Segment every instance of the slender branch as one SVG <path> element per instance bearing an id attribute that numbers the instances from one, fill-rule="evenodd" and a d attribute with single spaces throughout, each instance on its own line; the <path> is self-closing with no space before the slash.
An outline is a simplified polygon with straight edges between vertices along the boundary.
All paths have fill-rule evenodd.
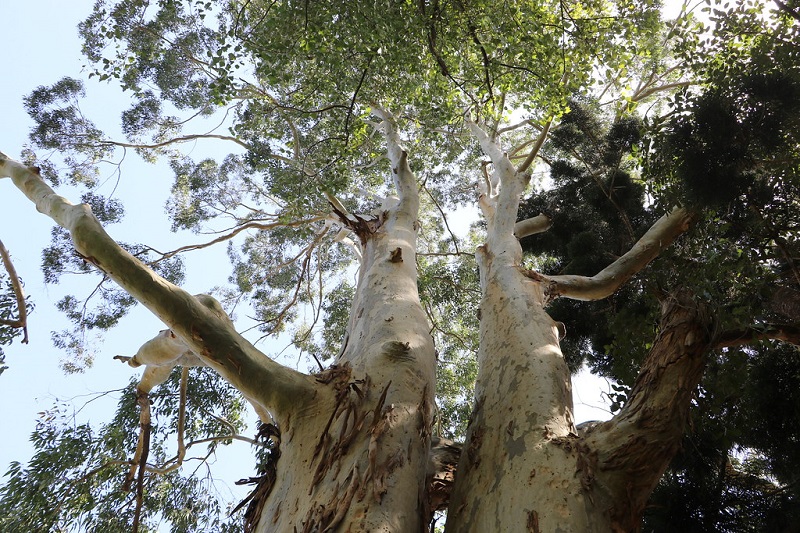
<path id="1" fill-rule="evenodd" d="M 325 217 L 317 216 L 316 217 L 288 222 L 275 222 L 271 223 L 249 222 L 235 228 L 233 230 L 210 241 L 203 243 L 182 246 L 169 252 L 162 253 L 154 250 L 162 256 L 156 262 L 162 261 L 183 252 L 197 250 L 209 247 L 218 243 L 229 240 L 241 232 L 248 229 L 268 230 L 280 227 L 296 227 L 325 220 Z"/>
<path id="2" fill-rule="evenodd" d="M 517 172 L 521 173 L 526 172 L 533 162 L 538 154 L 548 135 L 552 123 L 552 119 L 549 119 L 542 129 L 537 138 L 534 146 L 531 150 L 524 162 L 517 167 Z"/>
<path id="3" fill-rule="evenodd" d="M 633 246 L 630 250 L 596 275 L 591 277 L 572 275 L 546 276 L 529 272 L 529 277 L 549 284 L 548 293 L 551 298 L 561 296 L 579 300 L 596 300 L 606 298 L 615 292 L 618 288 L 655 258 L 679 236 L 688 230 L 694 219 L 694 212 L 684 208 L 675 208 L 672 212 L 661 217 Z"/>
<path id="4" fill-rule="evenodd" d="M 788 6 L 787 4 L 780 0 L 774 0 L 775 4 L 777 5 L 780 10 L 787 14 L 791 17 L 800 22 L 800 12 Z"/>
<path id="5" fill-rule="evenodd" d="M 178 464 L 182 463 L 186 453 L 186 447 L 184 441 L 185 423 L 187 396 L 188 378 L 189 367 L 182 367 L 180 387 L 179 404 L 179 416 L 177 424 L 177 429 L 178 451 L 176 463 Z"/>
<path id="6" fill-rule="evenodd" d="M 22 343 L 28 344 L 27 315 L 27 311 L 25 303 L 25 298 L 22 286 L 8 251 L 0 239 L 0 254 L 4 267 L 10 278 L 10 281 L 15 295 L 18 312 L 18 318 L 15 320 L 0 319 L 0 325 L 9 326 L 15 328 L 22 328 L 24 333 Z"/>
<path id="7" fill-rule="evenodd" d="M 675 82 L 648 88 L 643 86 L 642 90 L 636 92 L 631 98 L 632 101 L 637 102 L 646 98 L 656 93 L 686 86 L 692 85 L 693 82 L 687 81 L 681 81 L 679 82 Z"/>
<path id="8" fill-rule="evenodd" d="M 139 445 L 137 445 L 137 458 L 132 465 L 133 469 L 138 468 L 138 474 L 136 480 L 136 489 L 135 498 L 136 504 L 132 529 L 133 533 L 138 533 L 141 514 L 143 506 L 144 477 L 150 445 L 151 424 L 150 413 L 150 401 L 148 393 L 141 393 L 136 397 L 141 409 L 140 418 L 140 430 Z"/>
<path id="9" fill-rule="evenodd" d="M 283 366 L 267 357 L 236 331 L 224 311 L 209 304 L 210 298 L 197 298 L 159 276 L 122 248 L 107 234 L 87 204 L 74 205 L 59 195 L 41 179 L 37 169 L 27 167 L 0 154 L 0 177 L 10 177 L 14 183 L 36 206 L 39 211 L 47 215 L 70 232 L 76 251 L 97 267 L 162 320 L 169 328 L 183 339 L 198 356 L 250 399 L 263 406 L 288 413 L 294 410 L 304 401 L 313 401 L 316 386 L 312 378 L 292 369 Z"/>
<path id="10" fill-rule="evenodd" d="M 423 185 L 424 190 L 432 201 L 439 212 L 441 216 L 445 226 L 452 239 L 456 254 L 460 254 L 459 245 L 457 236 L 453 232 L 449 225 L 448 218 L 446 214 L 442 208 L 439 203 L 427 187 Z"/>
<path id="11" fill-rule="evenodd" d="M 740 346 L 766 340 L 774 340 L 787 342 L 796 345 L 800 346 L 800 327 L 784 324 L 771 324 L 759 327 L 754 326 L 738 330 L 731 330 L 721 333 L 716 342 L 713 348 L 727 348 Z"/>
<path id="12" fill-rule="evenodd" d="M 150 144 L 128 143 L 117 141 L 105 140 L 100 143 L 109 146 L 114 146 L 123 148 L 142 149 L 156 149 L 175 144 L 183 143 L 201 139 L 210 139 L 231 141 L 246 149 L 251 149 L 252 147 L 246 143 L 235 137 L 216 134 L 192 134 L 173 138 L 158 143 Z"/>

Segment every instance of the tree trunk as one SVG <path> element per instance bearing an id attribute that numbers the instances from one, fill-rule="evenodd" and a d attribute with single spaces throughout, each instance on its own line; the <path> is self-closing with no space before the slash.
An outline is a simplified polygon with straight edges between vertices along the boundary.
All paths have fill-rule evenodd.
<path id="1" fill-rule="evenodd" d="M 572 406 L 568 372 L 559 351 L 554 325 L 542 308 L 539 283 L 525 281 L 509 267 L 505 275 L 490 268 L 482 306 L 480 363 L 475 408 L 458 468 L 447 521 L 447 531 L 505 531 L 638 532 L 647 499 L 678 449 L 686 427 L 692 395 L 700 381 L 705 364 L 704 356 L 713 344 L 713 320 L 706 307 L 695 302 L 691 294 L 681 290 L 663 301 L 661 329 L 638 377 L 627 404 L 617 416 L 578 437 L 571 419 Z"/>
<path id="2" fill-rule="evenodd" d="M 475 405 L 458 469 L 448 515 L 447 530 L 456 532 L 513 531 L 594 531 L 597 525 L 588 511 L 580 477 L 575 475 L 578 462 L 577 451 L 565 439 L 574 432 L 569 372 L 559 348 L 556 325 L 543 309 L 544 295 L 541 283 L 527 279 L 513 262 L 495 258 L 485 246 L 481 251 L 484 291 L 481 307 L 481 340 Z"/>
<path id="3" fill-rule="evenodd" d="M 415 180 L 389 114 L 379 109 L 389 147 L 392 174 L 400 203 L 375 218 L 365 219 L 339 212 L 342 222 L 351 228 L 360 241 L 361 259 L 358 283 L 343 347 L 333 367 L 316 377 L 324 391 L 308 410 L 292 411 L 281 420 L 283 454 L 277 465 L 276 485 L 265 502 L 257 531 L 331 531 L 414 532 L 423 530 L 431 513 L 427 500 L 428 465 L 435 387 L 435 351 L 417 289 L 416 246 L 419 203 Z"/>
<path id="4" fill-rule="evenodd" d="M 277 466 L 277 481 L 265 504 L 258 531 L 346 531 L 405 532 L 420 531 L 427 515 L 425 491 L 434 388 L 434 350 L 416 288 L 416 269 L 414 257 L 414 228 L 391 220 L 369 235 L 361 234 L 364 252 L 358 286 L 343 350 L 334 367 L 316 376 L 321 385 L 330 391 L 308 411 L 292 413 L 281 421 L 282 455 Z"/>
<path id="5" fill-rule="evenodd" d="M 579 446 L 583 452 L 583 475 L 591 485 L 594 502 L 601 508 L 613 531 L 638 531 L 647 500 L 677 451 L 686 430 L 692 398 L 701 380 L 706 363 L 706 356 L 714 346 L 715 322 L 707 306 L 701 303 L 688 290 L 677 290 L 662 300 L 660 331 L 642 367 L 626 404 L 614 418 L 589 430 Z"/>

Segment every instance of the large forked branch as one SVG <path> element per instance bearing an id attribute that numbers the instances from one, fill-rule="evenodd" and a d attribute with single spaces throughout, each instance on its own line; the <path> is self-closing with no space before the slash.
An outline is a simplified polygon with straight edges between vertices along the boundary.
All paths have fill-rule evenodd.
<path id="1" fill-rule="evenodd" d="M 30 168 L 15 161 L 0 153 L 0 178 L 10 177 L 14 183 L 41 211 L 70 232 L 76 250 L 88 261 L 95 265 L 163 321 L 169 328 L 186 341 L 193 351 L 248 397 L 266 407 L 281 411 L 289 412 L 313 397 L 314 383 L 310 377 L 272 361 L 234 330 L 230 323 L 195 297 L 159 276 L 122 248 L 106 232 L 86 204 L 74 205 L 54 192 L 42 179 L 35 168 Z"/>
<path id="2" fill-rule="evenodd" d="M 598 300 L 608 297 L 655 258 L 679 236 L 688 230 L 694 218 L 694 213 L 686 208 L 675 208 L 672 212 L 661 217 L 634 245 L 630 250 L 596 275 L 591 277 L 572 275 L 546 276 L 531 272 L 527 274 L 531 277 L 549 284 L 548 291 L 551 297 L 566 297 L 578 300 Z"/>
<path id="3" fill-rule="evenodd" d="M 602 423 L 587 432 L 583 444 L 577 445 L 584 458 L 579 467 L 586 485 L 593 488 L 594 504 L 608 512 L 612 520 L 612 531 L 636 531 L 641 521 L 641 516 L 650 494 L 680 446 L 688 420 L 692 398 L 702 377 L 708 351 L 713 347 L 715 321 L 710 308 L 699 302 L 689 290 L 678 290 L 662 301 L 660 330 L 634 384 L 625 406 L 611 421 Z"/>
<path id="4" fill-rule="evenodd" d="M 23 329 L 24 336 L 22 342 L 28 344 L 27 317 L 27 312 L 24 294 L 20 280 L 17 274 L 8 251 L 0 240 L 0 258 L 9 277 L 15 295 L 18 312 L 18 319 L 0 319 L 0 325 Z"/>

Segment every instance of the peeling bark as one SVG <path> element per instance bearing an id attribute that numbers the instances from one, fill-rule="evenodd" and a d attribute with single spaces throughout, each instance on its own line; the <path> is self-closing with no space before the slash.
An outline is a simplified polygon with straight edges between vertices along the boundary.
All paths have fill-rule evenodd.
<path id="1" fill-rule="evenodd" d="M 416 244 L 419 201 L 416 182 L 389 113 L 380 111 L 399 202 L 373 218 L 341 215 L 359 235 L 361 264 L 348 332 L 334 367 L 316 376 L 307 376 L 272 362 L 235 331 L 230 323 L 206 302 L 163 280 L 112 241 L 86 205 L 73 205 L 58 195 L 33 170 L 6 158 L 0 158 L 0 177 L 9 177 L 44 212 L 70 232 L 77 251 L 163 320 L 174 334 L 191 349 L 189 354 L 214 369 L 275 418 L 281 435 L 281 461 L 275 465 L 275 483 L 262 489 L 251 513 L 258 513 L 248 527 L 255 531 L 330 531 L 346 526 L 351 531 L 395 532 L 420 531 L 429 520 L 427 476 L 435 389 L 435 351 L 417 289 Z M 189 355 L 179 349 L 180 355 L 168 367 Z M 148 388 L 159 379 L 157 375 L 145 383 Z"/>

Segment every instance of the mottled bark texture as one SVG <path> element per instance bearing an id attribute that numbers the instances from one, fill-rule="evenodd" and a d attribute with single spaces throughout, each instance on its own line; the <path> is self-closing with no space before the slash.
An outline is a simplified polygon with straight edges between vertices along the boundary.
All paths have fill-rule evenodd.
<path id="1" fill-rule="evenodd" d="M 614 418 L 589 430 L 582 439 L 576 439 L 581 453 L 581 473 L 596 508 L 605 513 L 611 530 L 621 532 L 638 531 L 645 505 L 652 491 L 678 449 L 687 426 L 692 398 L 700 382 L 706 362 L 705 356 L 713 346 L 715 332 L 714 319 L 708 306 L 700 302 L 689 290 L 679 290 L 663 299 L 660 330 L 642 367 L 626 404 Z"/>

